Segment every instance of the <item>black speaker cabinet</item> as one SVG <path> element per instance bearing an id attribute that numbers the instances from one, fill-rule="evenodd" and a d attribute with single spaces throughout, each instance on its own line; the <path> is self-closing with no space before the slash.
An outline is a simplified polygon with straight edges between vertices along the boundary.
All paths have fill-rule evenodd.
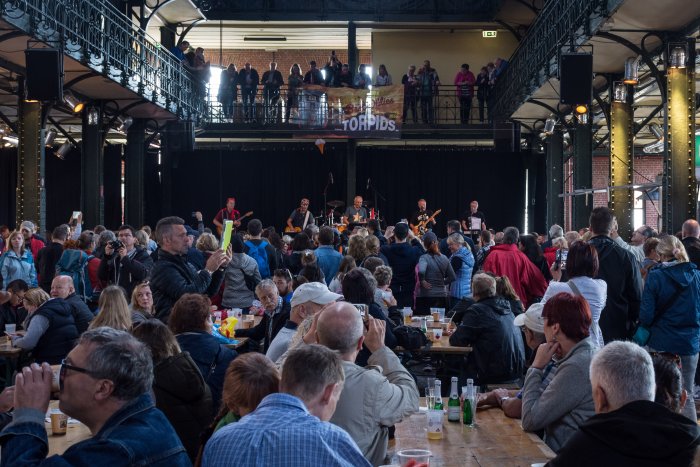
<path id="1" fill-rule="evenodd" d="M 592 54 L 562 54 L 560 61 L 560 102 L 563 104 L 573 105 L 582 104 L 590 105 L 592 94 L 593 66 L 593 58 Z"/>
<path id="2" fill-rule="evenodd" d="M 63 91 L 63 58 L 60 50 L 52 48 L 25 49 L 26 63 L 26 91 L 27 99 L 43 101 L 58 101 L 62 99 Z"/>
<path id="3" fill-rule="evenodd" d="M 192 121 L 169 121 L 166 126 L 166 143 L 168 151 L 185 152 L 192 152 L 195 148 L 195 138 L 194 125 Z"/>

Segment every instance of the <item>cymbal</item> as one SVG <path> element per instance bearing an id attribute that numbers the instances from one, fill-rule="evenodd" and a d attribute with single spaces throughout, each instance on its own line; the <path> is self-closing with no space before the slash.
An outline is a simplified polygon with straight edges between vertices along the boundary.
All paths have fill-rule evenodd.
<path id="1" fill-rule="evenodd" d="M 343 207 L 345 204 L 343 201 L 339 200 L 332 200 L 327 203 L 328 206 L 335 208 Z"/>

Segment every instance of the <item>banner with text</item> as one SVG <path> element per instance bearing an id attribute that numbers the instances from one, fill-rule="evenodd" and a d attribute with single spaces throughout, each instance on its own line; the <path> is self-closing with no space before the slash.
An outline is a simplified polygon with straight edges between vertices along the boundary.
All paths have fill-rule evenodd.
<path id="1" fill-rule="evenodd" d="M 301 137 L 376 138 L 399 139 L 401 133 L 403 102 L 403 85 L 397 85 L 376 87 L 371 90 L 364 90 L 344 88 L 330 88 L 314 85 L 304 85 L 298 92 L 298 109 L 291 108 L 290 123 L 298 123 L 301 130 L 310 130 L 297 135 Z"/>

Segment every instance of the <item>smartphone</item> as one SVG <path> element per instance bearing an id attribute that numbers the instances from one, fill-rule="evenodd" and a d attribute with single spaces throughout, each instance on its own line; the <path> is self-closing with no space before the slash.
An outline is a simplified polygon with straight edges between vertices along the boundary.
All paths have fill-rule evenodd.
<path id="1" fill-rule="evenodd" d="M 568 255 L 568 250 L 564 250 L 560 249 L 556 252 L 555 262 L 556 266 L 555 269 L 558 270 L 565 270 L 566 268 L 566 262 Z"/>
<path id="2" fill-rule="evenodd" d="M 73 211 L 72 214 L 71 219 L 78 219 L 81 213 L 81 211 Z"/>
<path id="3" fill-rule="evenodd" d="M 362 317 L 365 328 L 366 329 L 368 329 L 369 324 L 369 315 L 368 306 L 364 304 L 351 304 L 357 308 L 359 312 L 361 317 Z"/>

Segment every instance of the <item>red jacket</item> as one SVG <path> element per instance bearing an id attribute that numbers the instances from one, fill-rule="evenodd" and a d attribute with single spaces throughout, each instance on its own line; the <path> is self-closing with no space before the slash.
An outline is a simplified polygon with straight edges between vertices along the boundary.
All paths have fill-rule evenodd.
<path id="1" fill-rule="evenodd" d="M 533 299 L 543 297 L 547 287 L 546 281 L 540 270 L 513 244 L 501 244 L 491 247 L 483 266 L 484 271 L 491 272 L 498 276 L 506 276 L 510 281 L 516 293 L 523 303 L 526 310 L 533 303 Z"/>
<path id="2" fill-rule="evenodd" d="M 42 241 L 33 236 L 32 236 L 30 240 L 30 242 L 29 246 L 35 261 L 37 260 L 39 250 L 40 250 L 45 247 L 45 243 Z"/>
<path id="3" fill-rule="evenodd" d="M 556 259 L 556 253 L 559 248 L 555 246 L 551 247 L 548 247 L 544 249 L 544 253 L 543 253 L 549 267 L 550 268 L 551 268 Z"/>

